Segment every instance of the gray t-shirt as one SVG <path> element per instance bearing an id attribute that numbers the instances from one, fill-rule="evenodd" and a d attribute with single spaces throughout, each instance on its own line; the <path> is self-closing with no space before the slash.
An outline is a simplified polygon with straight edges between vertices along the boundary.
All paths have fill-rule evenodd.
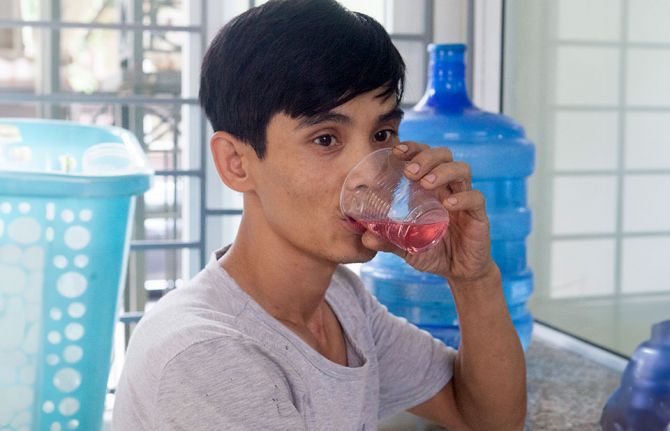
<path id="1" fill-rule="evenodd" d="M 117 389 L 112 427 L 114 431 L 165 430 L 377 430 L 377 420 L 421 403 L 436 394 L 452 377 L 455 351 L 403 319 L 395 317 L 366 290 L 358 277 L 345 267 L 339 266 L 326 293 L 326 299 L 344 329 L 349 367 L 328 360 L 268 313 L 237 285 L 218 262 L 225 250 L 218 250 L 203 270 L 184 287 L 168 294 L 153 307 L 137 326 L 130 341 L 124 369 Z"/>

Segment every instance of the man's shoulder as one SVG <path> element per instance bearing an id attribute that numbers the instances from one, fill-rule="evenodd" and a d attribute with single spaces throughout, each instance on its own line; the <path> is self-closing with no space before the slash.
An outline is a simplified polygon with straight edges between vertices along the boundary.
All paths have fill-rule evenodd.
<path id="1" fill-rule="evenodd" d="M 131 338 L 122 375 L 117 388 L 114 417 L 119 425 L 118 429 L 123 429 L 124 421 L 136 421 L 132 424 L 139 429 L 140 425 L 149 428 L 160 421 L 165 409 L 179 409 L 184 398 L 191 398 L 191 402 L 200 394 L 225 401 L 225 396 L 239 396 L 244 386 L 239 377 L 242 370 L 248 373 L 245 377 L 255 376 L 259 383 L 277 382 L 276 371 L 264 350 L 260 348 L 253 338 L 239 331 L 233 319 L 226 319 L 225 313 L 217 313 L 211 310 L 197 308 L 188 303 L 182 304 L 174 303 L 151 311 L 136 329 Z M 237 383 L 237 386 L 223 386 L 227 384 Z"/>
<path id="2" fill-rule="evenodd" d="M 148 358 L 153 362 L 152 366 L 162 365 L 183 350 L 194 344 L 217 338 L 232 339 L 241 337 L 236 321 L 238 311 L 235 306 L 225 301 L 215 301 L 202 292 L 202 287 L 197 285 L 190 285 L 171 292 L 159 300 L 151 310 L 147 312 L 133 332 L 128 349 L 129 360 L 134 361 L 139 360 L 139 356 Z"/>
<path id="3" fill-rule="evenodd" d="M 237 297 L 224 280 L 206 267 L 183 286 L 168 293 L 148 310 L 134 329 L 127 349 L 123 377 L 131 381 L 135 379 L 155 383 L 159 378 L 161 371 L 169 361 L 193 345 L 215 339 L 231 342 L 241 336 L 237 322 L 237 316 L 244 308 L 244 301 Z"/>

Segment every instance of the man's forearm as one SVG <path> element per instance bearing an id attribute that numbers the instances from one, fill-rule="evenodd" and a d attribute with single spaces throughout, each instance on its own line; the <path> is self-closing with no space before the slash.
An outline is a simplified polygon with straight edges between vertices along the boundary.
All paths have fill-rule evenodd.
<path id="1" fill-rule="evenodd" d="M 501 285 L 501 274 L 494 264 L 487 275 L 477 280 L 471 281 L 449 280 L 458 311 L 461 334 L 461 341 L 454 371 L 454 384 L 457 404 L 460 412 L 472 429 L 501 431 L 522 429 L 526 410 L 526 382 L 525 359 L 519 339 L 508 313 Z"/>

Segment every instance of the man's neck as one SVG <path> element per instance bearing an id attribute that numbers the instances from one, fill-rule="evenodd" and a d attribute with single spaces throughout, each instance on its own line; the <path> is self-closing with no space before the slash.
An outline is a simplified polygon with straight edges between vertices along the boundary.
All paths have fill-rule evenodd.
<path id="1" fill-rule="evenodd" d="M 241 287 L 248 294 L 271 315 L 279 320 L 302 328 L 320 321 L 325 303 L 325 294 L 337 265 L 307 254 L 298 249 L 277 234 L 262 220 L 255 220 L 244 215 L 234 243 L 221 260 L 221 265 Z"/>

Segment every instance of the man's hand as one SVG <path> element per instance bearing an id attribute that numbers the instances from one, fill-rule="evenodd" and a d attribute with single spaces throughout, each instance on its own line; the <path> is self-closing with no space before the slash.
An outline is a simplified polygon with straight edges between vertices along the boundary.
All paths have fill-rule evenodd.
<path id="1" fill-rule="evenodd" d="M 452 153 L 446 148 L 431 148 L 426 145 L 412 142 L 402 142 L 393 151 L 396 156 L 409 162 L 404 171 L 408 178 L 418 182 L 426 189 L 434 191 L 450 215 L 449 229 L 439 244 L 421 253 L 410 254 L 371 232 L 366 232 L 362 238 L 364 245 L 372 249 L 392 252 L 404 258 L 406 262 L 419 271 L 429 272 L 445 277 L 449 282 L 457 308 L 461 337 L 452 380 L 432 398 L 409 410 L 413 413 L 437 422 L 450 429 L 461 430 L 518 430 L 523 428 L 526 408 L 525 360 L 519 339 L 508 312 L 502 288 L 501 274 L 490 254 L 490 233 L 484 198 L 481 192 L 472 190 L 471 172 L 468 164 L 453 161 Z"/>
<path id="2" fill-rule="evenodd" d="M 490 255 L 490 231 L 483 193 L 472 189 L 472 178 L 469 166 L 462 162 L 454 162 L 450 149 L 443 147 L 431 148 L 424 144 L 407 141 L 396 145 L 392 151 L 395 156 L 408 162 L 405 171 L 406 178 L 419 182 L 421 186 L 428 190 L 433 190 L 449 213 L 450 219 L 447 233 L 438 244 L 421 253 L 411 254 L 369 231 L 364 234 L 362 239 L 365 246 L 375 250 L 392 252 L 404 258 L 407 263 L 419 271 L 432 273 L 445 277 L 451 282 L 471 282 L 482 278 L 495 272 L 497 268 Z"/>

